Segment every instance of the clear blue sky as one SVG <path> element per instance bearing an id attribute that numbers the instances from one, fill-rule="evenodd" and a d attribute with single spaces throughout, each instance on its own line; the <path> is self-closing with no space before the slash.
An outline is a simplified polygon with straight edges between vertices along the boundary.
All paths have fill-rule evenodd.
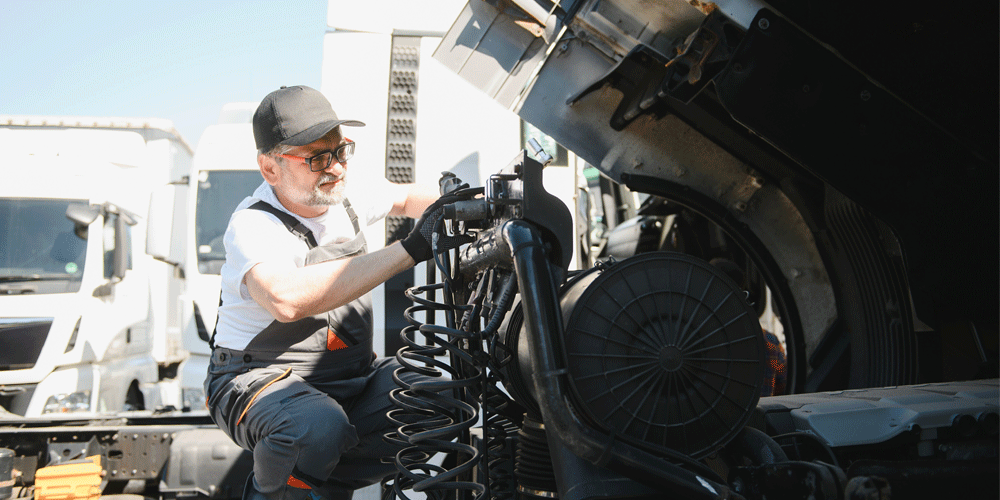
<path id="1" fill-rule="evenodd" d="M 281 85 L 303 84 L 320 88 L 323 35 L 326 29 L 327 0 L 0 0 L 0 114 L 116 116 L 168 118 L 191 145 L 195 147 L 205 127 L 216 122 L 223 103 L 238 101 L 256 101 Z"/>

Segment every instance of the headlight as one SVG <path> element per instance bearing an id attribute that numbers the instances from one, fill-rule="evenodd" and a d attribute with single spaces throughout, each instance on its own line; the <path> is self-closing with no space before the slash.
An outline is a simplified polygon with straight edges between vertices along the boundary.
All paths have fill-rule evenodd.
<path id="1" fill-rule="evenodd" d="M 182 409 L 200 410 L 206 408 L 206 398 L 203 389 L 199 388 L 182 388 Z"/>
<path id="2" fill-rule="evenodd" d="M 48 398 L 43 409 L 42 413 L 62 413 L 85 412 L 91 411 L 91 406 L 90 402 L 91 396 L 91 391 L 82 391 L 69 394 L 59 394 L 51 396 Z"/>

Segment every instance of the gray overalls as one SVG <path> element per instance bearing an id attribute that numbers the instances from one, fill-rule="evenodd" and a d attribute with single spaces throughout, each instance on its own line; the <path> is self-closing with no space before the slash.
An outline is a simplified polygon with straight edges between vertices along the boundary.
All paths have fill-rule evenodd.
<path id="1" fill-rule="evenodd" d="M 205 384 L 209 410 L 214 421 L 240 446 L 253 452 L 254 466 L 243 496 L 244 500 L 299 500 L 317 494 L 330 499 L 350 499 L 354 490 L 374 483 L 396 470 L 392 464 L 382 463 L 381 458 L 395 455 L 398 449 L 382 440 L 383 434 L 394 430 L 385 413 L 393 407 L 387 394 L 397 387 L 391 373 L 400 366 L 394 358 L 377 359 L 373 351 L 370 296 L 366 295 L 331 312 L 289 323 L 272 322 L 241 351 L 215 346 Z M 262 201 L 248 208 L 271 212 L 310 247 L 305 265 L 362 255 L 368 250 L 354 211 L 345 199 L 344 204 L 355 228 L 355 238 L 343 243 L 317 246 L 312 234 L 293 217 Z M 404 373 L 404 381 L 416 378 L 416 374 Z"/>

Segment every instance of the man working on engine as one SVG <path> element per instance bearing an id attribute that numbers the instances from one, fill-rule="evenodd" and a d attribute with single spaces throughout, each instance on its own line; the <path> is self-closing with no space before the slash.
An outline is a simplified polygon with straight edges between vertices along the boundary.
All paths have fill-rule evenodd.
<path id="1" fill-rule="evenodd" d="M 384 412 L 392 407 L 387 394 L 396 387 L 391 374 L 399 365 L 394 358 L 377 359 L 373 352 L 369 291 L 396 274 L 432 257 L 429 235 L 445 201 L 434 189 L 413 185 L 396 185 L 382 179 L 373 186 L 348 183 L 347 166 L 356 146 L 340 130 L 345 126 L 364 126 L 362 122 L 339 119 L 326 98 L 315 89 L 299 86 L 279 89 L 265 97 L 252 118 L 258 163 L 265 182 L 233 213 L 225 236 L 226 262 L 222 269 L 222 297 L 206 388 L 211 417 L 238 445 L 253 452 L 254 469 L 246 484 L 243 499 L 295 500 L 317 495 L 332 499 L 350 498 L 354 489 L 375 483 L 395 469 L 380 460 L 397 452 L 381 436 L 393 430 Z M 411 234 L 400 242 L 368 254 L 362 226 L 372 224 L 390 214 L 420 218 Z M 459 244 L 452 238 L 438 241 L 438 252 Z"/>

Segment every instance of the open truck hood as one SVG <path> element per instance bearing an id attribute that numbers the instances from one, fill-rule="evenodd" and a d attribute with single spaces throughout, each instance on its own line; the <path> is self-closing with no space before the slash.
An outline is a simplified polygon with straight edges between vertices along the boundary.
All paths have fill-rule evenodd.
<path id="1" fill-rule="evenodd" d="M 681 185 L 712 199 L 739 219 L 760 218 L 744 209 L 761 183 L 776 186 L 793 204 L 814 237 L 823 239 L 833 198 L 843 196 L 884 223 L 898 240 L 921 320 L 939 324 L 971 318 L 996 325 L 997 283 L 997 37 L 995 4 L 985 13 L 927 3 L 846 3 L 833 0 L 711 3 L 694 0 L 577 0 L 552 3 L 546 0 L 471 0 L 437 50 L 436 58 L 614 180 L 648 193 L 650 181 Z M 748 172 L 750 178 L 703 182 L 698 177 L 724 169 Z M 821 259 L 837 258 L 829 252 L 820 249 Z"/>

